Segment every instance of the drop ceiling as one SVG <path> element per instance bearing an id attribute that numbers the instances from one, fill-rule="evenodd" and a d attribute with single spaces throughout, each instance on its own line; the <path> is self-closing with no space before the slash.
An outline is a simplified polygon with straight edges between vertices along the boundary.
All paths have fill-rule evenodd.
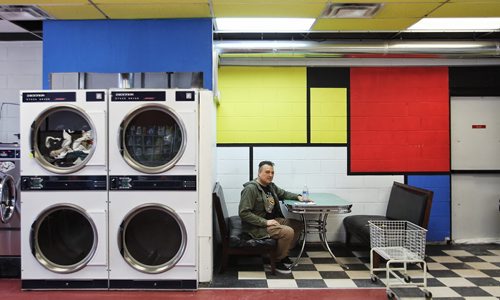
<path id="1" fill-rule="evenodd" d="M 36 5 L 55 19 L 61 20 L 150 19 L 179 18 L 254 17 L 281 17 L 316 18 L 310 32 L 304 33 L 271 34 L 257 33 L 248 34 L 215 32 L 214 39 L 311 39 L 315 40 L 330 39 L 443 39 L 500 40 L 499 31 L 450 33 L 438 32 L 410 33 L 403 31 L 423 17 L 500 17 L 500 0 L 332 0 L 180 0 L 9 0 L 0 0 L 0 5 Z M 0 20 L 0 40 L 43 40 L 42 21 L 14 21 Z M 381 3 L 381 7 L 373 17 L 365 18 L 321 18 L 322 13 L 329 3 Z"/>

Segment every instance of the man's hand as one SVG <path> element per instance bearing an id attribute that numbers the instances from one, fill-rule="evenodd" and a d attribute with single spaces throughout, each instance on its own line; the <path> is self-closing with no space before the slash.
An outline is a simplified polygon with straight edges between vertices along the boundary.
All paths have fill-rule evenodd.
<path id="1" fill-rule="evenodd" d="M 277 220 L 272 219 L 271 220 L 267 220 L 266 223 L 266 224 L 269 228 L 269 226 L 274 226 L 279 225 L 279 222 L 275 221 Z"/>

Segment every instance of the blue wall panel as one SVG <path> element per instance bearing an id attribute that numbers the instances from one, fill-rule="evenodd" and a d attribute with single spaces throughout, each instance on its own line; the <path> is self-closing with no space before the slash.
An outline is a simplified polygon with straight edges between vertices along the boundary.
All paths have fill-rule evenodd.
<path id="1" fill-rule="evenodd" d="M 44 88 L 49 88 L 49 74 L 57 72 L 101 72 L 105 73 L 138 72 L 204 72 L 204 88 L 212 89 L 212 19 L 170 19 L 168 20 L 96 20 L 74 21 L 44 21 L 43 66 Z"/>
<path id="2" fill-rule="evenodd" d="M 412 175 L 408 177 L 408 184 L 434 191 L 432 207 L 429 222 L 427 238 L 428 241 L 443 241 L 450 236 L 450 231 L 451 217 L 450 212 L 451 208 L 450 187 L 450 175 Z"/>

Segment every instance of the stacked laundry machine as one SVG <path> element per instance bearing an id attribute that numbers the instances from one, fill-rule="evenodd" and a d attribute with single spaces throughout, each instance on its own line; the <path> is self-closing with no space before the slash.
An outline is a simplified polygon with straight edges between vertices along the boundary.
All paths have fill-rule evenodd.
<path id="1" fill-rule="evenodd" d="M 107 215 L 108 199 L 107 180 L 107 90 L 54 91 L 29 91 L 21 92 L 21 184 L 23 217 L 21 223 L 21 276 L 23 289 L 91 288 L 104 289 L 108 288 Z"/>
<path id="2" fill-rule="evenodd" d="M 196 289 L 198 285 L 197 229 L 199 188 L 198 152 L 199 128 L 199 101 L 212 101 L 211 92 L 196 89 L 114 89 L 113 90 L 37 91 L 22 92 L 21 124 L 32 124 L 22 126 L 22 192 L 23 196 L 22 247 L 22 288 L 27 289 L 59 288 L 134 289 Z"/>
<path id="3" fill-rule="evenodd" d="M 197 236 L 196 229 L 198 194 L 197 162 L 198 136 L 198 106 L 200 92 L 196 90 L 175 90 L 110 90 L 109 116 L 109 149 L 110 153 L 109 166 L 109 219 L 110 289 L 128 288 L 197 289 Z"/>

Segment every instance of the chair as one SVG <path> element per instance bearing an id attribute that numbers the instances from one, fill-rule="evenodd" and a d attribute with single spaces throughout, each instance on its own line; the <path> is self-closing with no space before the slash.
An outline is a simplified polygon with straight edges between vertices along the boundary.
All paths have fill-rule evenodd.
<path id="1" fill-rule="evenodd" d="M 346 244 L 349 245 L 353 236 L 362 244 L 370 246 L 370 234 L 368 220 L 406 220 L 427 229 L 433 197 L 433 192 L 431 191 L 396 182 L 394 182 L 392 188 L 385 216 L 379 215 L 354 215 L 344 218 L 343 222 L 346 232 Z"/>
<path id="2" fill-rule="evenodd" d="M 272 274 L 275 274 L 276 248 L 276 241 L 270 238 L 264 239 L 252 239 L 248 234 L 243 233 L 241 220 L 239 216 L 234 216 L 228 217 L 227 206 L 226 208 L 224 197 L 223 190 L 219 182 L 217 182 L 214 188 L 213 195 L 213 205 L 217 220 L 219 233 L 221 238 L 222 248 L 222 253 L 220 273 L 224 273 L 225 269 L 227 268 L 229 257 L 235 255 L 243 256 L 258 255 L 267 256 L 270 258 L 271 270 Z"/>

